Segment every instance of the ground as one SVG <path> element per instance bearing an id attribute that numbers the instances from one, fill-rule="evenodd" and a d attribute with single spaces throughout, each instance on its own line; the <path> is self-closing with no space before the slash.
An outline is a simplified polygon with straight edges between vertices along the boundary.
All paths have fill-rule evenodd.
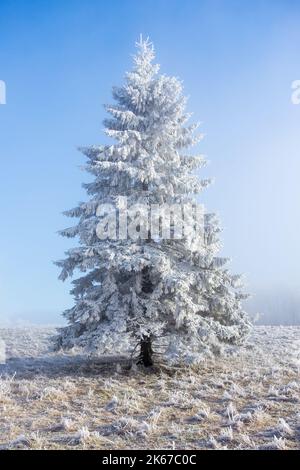
<path id="1" fill-rule="evenodd" d="M 0 329 L 0 336 L 6 347 L 6 363 L 0 366 L 0 449 L 203 449 L 300 449 L 300 384 L 299 380 L 300 360 L 300 327 L 256 326 L 246 344 L 236 355 L 213 359 L 193 368 L 163 368 L 147 373 L 143 370 L 135 368 L 129 370 L 127 361 L 119 359 L 92 361 L 76 353 L 69 355 L 50 352 L 51 336 L 54 332 L 53 328 Z"/>

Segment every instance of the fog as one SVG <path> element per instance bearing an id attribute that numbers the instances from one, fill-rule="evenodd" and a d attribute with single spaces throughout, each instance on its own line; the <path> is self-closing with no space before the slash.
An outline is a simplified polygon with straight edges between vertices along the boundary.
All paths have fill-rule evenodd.
<path id="1" fill-rule="evenodd" d="M 246 310 L 253 316 L 256 324 L 279 325 L 300 325 L 300 293 L 294 290 L 280 289 L 260 290 L 250 299 L 245 304 Z"/>

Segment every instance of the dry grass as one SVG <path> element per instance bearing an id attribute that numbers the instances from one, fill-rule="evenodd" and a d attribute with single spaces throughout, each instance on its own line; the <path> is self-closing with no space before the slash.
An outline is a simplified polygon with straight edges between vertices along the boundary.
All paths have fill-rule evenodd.
<path id="1" fill-rule="evenodd" d="M 1 329 L 0 336 L 7 344 L 7 364 L 0 367 L 0 448 L 19 449 L 190 449 L 293 449 L 300 448 L 300 410 L 299 357 L 300 327 L 256 327 L 246 346 L 236 356 L 217 358 L 193 368 L 179 370 L 162 368 L 150 373 L 136 368 L 129 370 L 124 361 L 106 361 L 90 362 L 80 355 L 49 354 L 49 338 L 52 331 L 46 328 L 16 329 Z"/>

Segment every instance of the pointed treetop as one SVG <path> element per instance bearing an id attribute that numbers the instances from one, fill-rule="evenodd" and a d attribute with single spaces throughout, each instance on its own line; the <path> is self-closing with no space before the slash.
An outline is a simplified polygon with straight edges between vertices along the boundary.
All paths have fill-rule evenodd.
<path id="1" fill-rule="evenodd" d="M 155 51 L 153 43 L 150 40 L 148 36 L 145 40 L 142 35 L 141 33 L 139 40 L 135 44 L 138 52 L 134 56 L 134 62 L 136 66 L 136 71 L 146 70 L 153 67 L 153 65 L 151 64 L 155 57 Z M 159 65 L 155 66 L 157 72 L 159 68 Z"/>
<path id="2" fill-rule="evenodd" d="M 142 35 L 141 33 L 139 39 L 135 44 L 138 49 L 139 49 L 140 53 L 146 53 L 149 51 L 151 51 L 155 56 L 154 51 L 154 45 L 153 45 L 148 36 L 145 40 Z"/>

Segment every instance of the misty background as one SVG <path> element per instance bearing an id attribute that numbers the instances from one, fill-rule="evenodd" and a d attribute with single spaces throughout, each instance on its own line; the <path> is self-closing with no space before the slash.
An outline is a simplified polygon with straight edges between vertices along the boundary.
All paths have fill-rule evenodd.
<path id="1" fill-rule="evenodd" d="M 299 254 L 300 204 L 300 107 L 291 103 L 292 82 L 300 78 L 299 46 L 300 42 L 300 3 L 292 0 L 240 1 L 159 0 L 102 2 L 71 0 L 44 2 L 33 0 L 2 0 L 0 6 L 0 79 L 6 82 L 8 104 L 0 106 L 0 209 L 1 219 L 0 242 L 0 324 L 62 323 L 61 312 L 73 304 L 69 295 L 70 283 L 57 281 L 59 271 L 53 264 L 74 243 L 57 236 L 57 230 L 73 225 L 73 221 L 62 216 L 63 211 L 87 198 L 80 184 L 89 177 L 78 168 L 85 162 L 83 156 L 76 150 L 78 146 L 103 143 L 102 123 L 105 113 L 102 104 L 111 102 L 111 87 L 122 83 L 125 71 L 131 68 L 134 45 L 141 32 L 154 42 L 162 72 L 179 77 L 184 83 L 185 94 L 189 96 L 188 111 L 193 112 L 192 120 L 201 122 L 205 137 L 198 150 L 207 156 L 210 163 L 200 176 L 215 178 L 215 183 L 202 194 L 200 199 L 209 211 L 218 212 L 222 225 L 223 254 L 232 258 L 230 270 L 245 273 L 246 289 L 253 297 L 244 305 L 251 314 L 260 313 L 259 322 L 269 324 L 300 324 L 300 258 Z"/>

